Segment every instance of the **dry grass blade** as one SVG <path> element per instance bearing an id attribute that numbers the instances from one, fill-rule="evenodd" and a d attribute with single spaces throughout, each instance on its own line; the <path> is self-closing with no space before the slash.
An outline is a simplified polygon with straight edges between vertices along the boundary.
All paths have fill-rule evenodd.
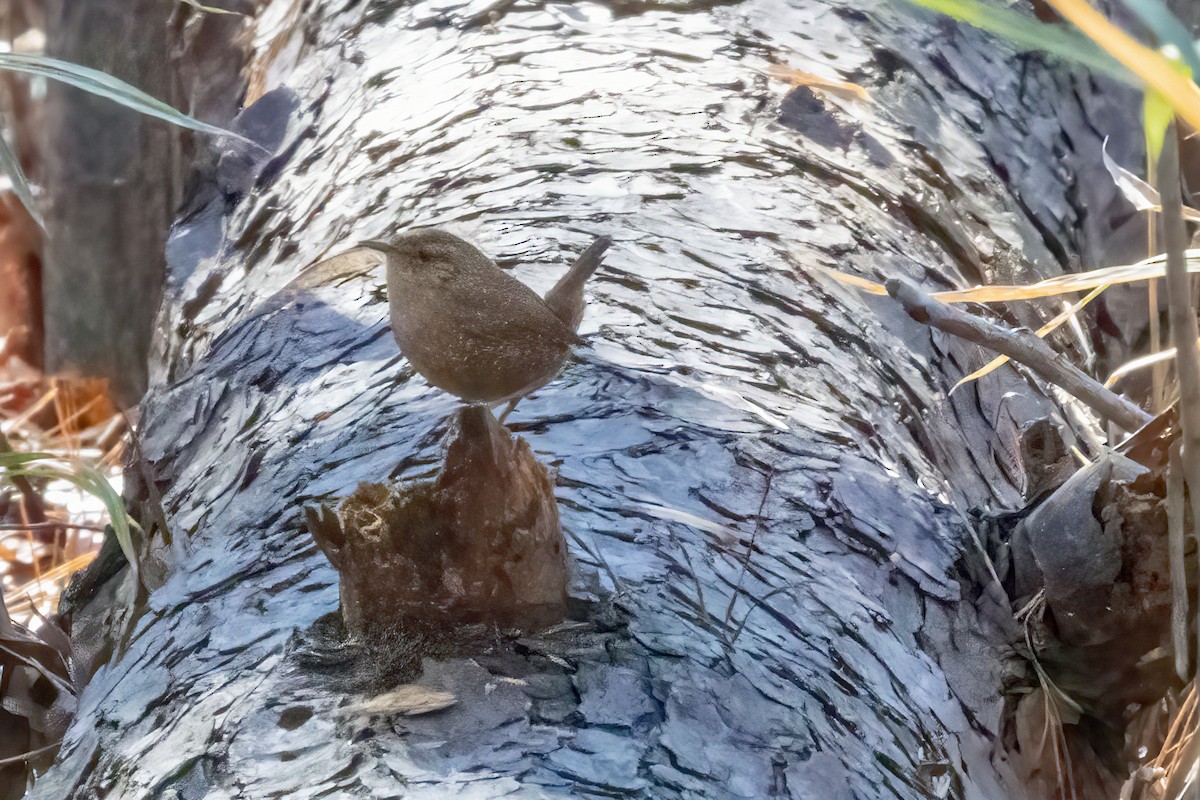
<path id="1" fill-rule="evenodd" d="M 770 76 L 789 82 L 793 87 L 803 86 L 828 92 L 849 99 L 869 101 L 870 96 L 866 89 L 854 83 L 833 79 L 826 78 L 783 65 L 772 65 L 767 71 Z"/>
<path id="2" fill-rule="evenodd" d="M 73 424 L 107 399 L 101 396 L 95 396 L 82 406 L 68 410 L 64 407 L 57 416 L 60 421 L 48 432 L 48 436 L 62 436 L 66 438 L 69 446 L 74 450 L 78 450 L 78 443 L 75 439 L 74 434 L 75 430 Z"/>
<path id="3" fill-rule="evenodd" d="M 751 562 L 756 543 L 757 536 L 763 525 L 763 514 L 774 476 L 773 467 L 766 475 L 762 494 L 756 515 L 755 525 L 748 542 L 737 584 L 732 593 L 723 620 L 723 628 L 728 629 L 737 599 L 743 590 L 743 583 Z"/>
<path id="4" fill-rule="evenodd" d="M 1165 274 L 1166 255 L 1160 254 L 1133 264 L 1108 267 L 1080 273 L 1069 274 L 1026 285 L 1003 285 L 981 286 L 968 289 L 952 290 L 933 293 L 932 297 L 944 303 L 988 303 L 1035 299 L 1082 291 L 1089 291 L 1097 287 L 1163 278 Z M 820 266 L 821 271 L 842 283 L 855 287 L 874 295 L 887 296 L 885 284 Z M 1190 249 L 1185 252 L 1188 273 L 1200 274 L 1200 249 Z"/>
<path id="5" fill-rule="evenodd" d="M 1160 796 L 1166 800 L 1185 800 L 1188 789 L 1194 785 L 1192 774 L 1200 755 L 1200 739 L 1195 730 L 1189 730 L 1181 743 L 1180 749 L 1174 756 L 1172 767 L 1167 771 L 1164 787 Z"/>
<path id="6" fill-rule="evenodd" d="M 31 405 L 20 414 L 11 419 L 6 421 L 2 427 L 3 431 L 12 431 L 24 427 L 32 418 L 46 407 L 55 401 L 56 395 L 56 390 L 52 388 L 42 395 L 39 400 Z"/>
<path id="7" fill-rule="evenodd" d="M 1073 798 L 1077 796 L 1066 738 L 1063 728 L 1063 723 L 1076 724 L 1082 713 L 1082 707 L 1058 687 L 1045 671 L 1038 659 L 1031 632 L 1032 621 L 1035 617 L 1040 619 L 1045 611 L 1045 592 L 1041 589 L 1014 617 L 1022 624 L 1025 641 L 1030 660 L 1042 690 L 1044 723 L 1040 747 L 1043 752 L 1047 744 L 1051 745 L 1061 793 L 1064 798 Z"/>
<path id="8" fill-rule="evenodd" d="M 99 551 L 90 551 L 60 564 L 42 574 L 39 579 L 22 584 L 6 594 L 4 601 L 10 608 L 11 613 L 20 616 L 27 614 L 36 615 L 39 603 L 45 599 L 46 592 L 50 589 L 60 592 L 74 573 L 90 564 L 95 558 Z"/>
<path id="9" fill-rule="evenodd" d="M 1188 754 L 1195 751 L 1195 743 L 1198 739 L 1195 723 L 1197 704 L 1196 685 L 1194 679 L 1185 689 L 1180 706 L 1171 721 L 1165 738 L 1156 757 L 1149 765 L 1154 771 L 1159 779 L 1155 797 L 1168 797 L 1166 790 L 1168 786 L 1182 787 L 1186 785 L 1187 776 L 1195 765 L 1193 759 L 1188 761 Z"/>
<path id="10" fill-rule="evenodd" d="M 1172 347 L 1148 355 L 1133 359 L 1123 364 L 1115 370 L 1104 383 L 1106 388 L 1110 388 L 1122 378 L 1144 368 L 1167 361 L 1174 360 L 1176 349 Z"/>
<path id="11" fill-rule="evenodd" d="M 44 644 L 39 640 L 31 638 L 18 641 L 11 638 L 0 638 L 0 652 L 6 653 L 25 665 L 30 667 L 44 677 L 58 689 L 68 694 L 73 694 L 74 690 L 68 681 L 50 669 L 37 658 L 26 655 L 8 646 L 4 642 L 12 642 L 16 644 L 21 644 L 27 641 L 35 641 L 39 644 Z"/>
<path id="12" fill-rule="evenodd" d="M 767 601 L 779 594 L 801 588 L 800 586 L 793 584 L 788 584 L 774 589 L 759 597 L 755 598 L 743 616 L 732 636 L 728 638 L 728 643 L 731 648 L 734 645 L 742 632 L 744 630 L 753 611 L 766 604 Z"/>
<path id="13" fill-rule="evenodd" d="M 1064 723 L 1064 709 L 1068 710 L 1076 722 L 1078 718 L 1079 706 L 1050 679 L 1035 658 L 1034 663 L 1036 673 L 1041 683 L 1045 700 L 1046 727 L 1043 732 L 1043 743 L 1046 737 L 1051 738 L 1060 788 L 1064 796 L 1073 800 L 1077 797 L 1068 745 L 1063 727 Z"/>
<path id="14" fill-rule="evenodd" d="M 596 561 L 603 568 L 615 587 L 618 596 L 628 593 L 626 588 L 608 562 L 599 548 L 591 546 L 567 526 L 563 526 L 564 533 L 570 537 L 580 549 L 592 556 Z"/>
<path id="15" fill-rule="evenodd" d="M 104 526 L 90 523 L 81 523 L 63 522 L 55 520 L 49 520 L 36 523 L 31 522 L 23 523 L 0 523 L 0 532 L 23 532 L 35 530 L 73 529 L 86 530 L 103 533 L 105 529 Z M 10 533 L 0 533 L 0 541 L 7 537 Z"/>
<path id="16" fill-rule="evenodd" d="M 1129 202 L 1139 211 L 1153 210 L 1157 211 L 1161 210 L 1161 202 L 1159 193 L 1152 185 L 1142 179 L 1134 173 L 1118 165 L 1107 152 L 1107 144 L 1109 139 L 1107 135 L 1102 143 L 1102 161 L 1114 183 Z"/>
<path id="17" fill-rule="evenodd" d="M 343 706 L 337 711 L 344 715 L 374 715 L 378 714 L 408 716 L 415 716 L 433 713 L 443 710 L 457 704 L 458 700 L 452 693 L 414 684 L 407 684 L 385 693 Z"/>
<path id="18" fill-rule="evenodd" d="M 53 648 L 58 653 L 64 672 L 70 677 L 73 648 L 70 638 L 64 631 L 39 611 L 34 604 L 31 609 L 32 613 L 42 624 L 36 631 L 36 635 L 44 642 Z"/>

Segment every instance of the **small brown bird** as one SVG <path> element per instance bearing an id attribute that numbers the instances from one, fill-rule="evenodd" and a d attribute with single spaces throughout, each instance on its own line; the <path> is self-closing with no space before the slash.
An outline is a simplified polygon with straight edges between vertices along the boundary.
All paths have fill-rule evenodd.
<path id="1" fill-rule="evenodd" d="M 386 259 L 387 287 L 393 333 L 401 351 L 430 384 L 455 394 L 467 402 L 494 405 L 508 400 L 509 406 L 500 418 L 502 422 L 519 399 L 550 381 L 558 372 L 572 346 L 582 342 L 575 332 L 584 313 L 583 284 L 599 265 L 611 241 L 605 236 L 594 242 L 544 299 L 500 268 L 475 247 L 455 235 L 436 229 L 422 229 L 401 236 L 390 242 L 366 241 L 359 246 L 383 252 Z"/>

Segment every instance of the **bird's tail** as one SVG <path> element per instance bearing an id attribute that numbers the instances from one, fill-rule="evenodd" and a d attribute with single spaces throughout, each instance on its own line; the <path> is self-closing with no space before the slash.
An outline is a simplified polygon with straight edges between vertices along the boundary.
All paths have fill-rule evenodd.
<path id="1" fill-rule="evenodd" d="M 586 280 L 600 265 L 606 252 L 610 247 L 612 243 L 611 237 L 604 235 L 597 238 L 580 256 L 568 271 L 568 275 L 581 282 Z"/>
<path id="2" fill-rule="evenodd" d="M 551 293 L 565 290 L 569 287 L 581 287 L 600 265 L 606 252 L 612 244 L 612 238 L 605 235 L 599 237 L 586 249 L 552 289 Z"/>
<path id="3" fill-rule="evenodd" d="M 572 332 L 577 331 L 583 317 L 585 302 L 583 288 L 586 281 L 602 262 L 604 254 L 611 244 L 611 239 L 607 236 L 601 236 L 583 253 L 564 275 L 544 297 L 546 304 L 556 317 Z"/>

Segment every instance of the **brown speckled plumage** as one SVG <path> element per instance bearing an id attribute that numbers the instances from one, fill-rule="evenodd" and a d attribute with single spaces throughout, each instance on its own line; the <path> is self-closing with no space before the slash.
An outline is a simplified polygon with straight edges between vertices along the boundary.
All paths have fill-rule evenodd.
<path id="1" fill-rule="evenodd" d="M 492 404 L 521 397 L 547 383 L 557 374 L 569 351 L 580 339 L 535 292 L 502 270 L 474 246 L 452 234 L 436 229 L 422 229 L 401 236 L 388 243 L 366 242 L 362 244 L 385 253 L 391 324 L 400 350 L 429 383 L 469 402 Z M 582 317 L 582 280 L 575 305 L 568 300 L 565 307 L 573 313 L 576 304 Z"/>

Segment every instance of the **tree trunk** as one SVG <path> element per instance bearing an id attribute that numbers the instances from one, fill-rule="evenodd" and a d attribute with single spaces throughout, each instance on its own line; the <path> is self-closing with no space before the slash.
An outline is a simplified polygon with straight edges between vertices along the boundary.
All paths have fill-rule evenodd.
<path id="1" fill-rule="evenodd" d="M 50 82 L 47 95 L 44 188 L 53 201 L 46 210 L 47 235 L 43 260 L 42 308 L 45 324 L 44 369 L 109 379 L 114 396 L 124 405 L 135 404 L 145 391 L 151 326 L 161 298 L 165 268 L 164 247 L 179 192 L 178 132 L 164 124 L 77 89 Z M 174 103 L 167 23 L 175 4 L 158 0 L 54 0 L 46 10 L 47 55 L 102 70 L 166 101 Z"/>
<path id="2" fill-rule="evenodd" d="M 1137 164 L 1139 129 L 1132 92 L 1005 49 L 978 32 L 874 1 L 750 0 L 702 7 L 496 6 L 305 4 L 303 14 L 274 4 L 250 82 L 271 89 L 237 123 L 277 154 L 269 161 L 229 155 L 198 184 L 168 246 L 170 278 L 141 425 L 143 450 L 161 490 L 172 540 L 153 537 L 143 571 L 153 591 L 125 617 L 104 603 L 134 595 L 127 570 L 72 621 L 90 652 L 108 625 L 114 654 L 88 684 L 61 754 L 32 797 L 475 797 L 1031 797 L 1004 748 L 1002 679 L 1017 633 L 1005 594 L 977 544 L 982 519 L 1015 511 L 1069 473 L 1071 435 L 1055 402 L 1011 367 L 946 397 L 947 389 L 990 356 L 915 324 L 887 298 L 866 297 L 829 279 L 822 266 L 872 277 L 905 276 L 934 287 L 1035 278 L 1130 255 L 1136 238 L 1114 243 L 1112 219 L 1126 215 L 1099 160 L 1102 136 L 1119 162 Z M 465 233 L 541 292 L 597 234 L 614 236 L 581 331 L 593 345 L 509 419 L 557 475 L 561 520 L 571 535 L 570 626 L 428 658 L 419 685 L 457 702 L 420 717 L 368 705 L 362 696 L 395 688 L 311 657 L 318 620 L 338 608 L 337 577 L 304 530 L 303 505 L 348 494 L 359 482 L 428 476 L 454 403 L 399 362 L 380 293 L 360 281 L 287 289 L 303 266 L 360 240 L 430 223 Z M 868 103 L 768 81 L 768 53 L 802 70 L 854 80 L 872 92 Z"/>

